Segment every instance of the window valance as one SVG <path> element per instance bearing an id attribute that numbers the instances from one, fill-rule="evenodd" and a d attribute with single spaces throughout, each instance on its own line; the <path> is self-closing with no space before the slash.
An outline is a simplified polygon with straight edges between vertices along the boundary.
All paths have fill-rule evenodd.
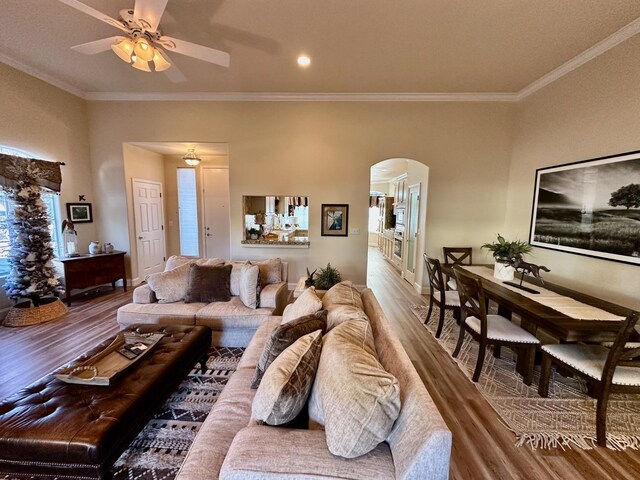
<path id="1" fill-rule="evenodd" d="M 65 164 L 60 162 L 52 162 L 3 154 L 0 154 L 0 186 L 4 189 L 8 189 L 16 187 L 19 179 L 24 178 L 25 175 L 31 175 L 35 177 L 39 186 L 56 192 L 60 192 L 62 179 L 60 166 Z"/>

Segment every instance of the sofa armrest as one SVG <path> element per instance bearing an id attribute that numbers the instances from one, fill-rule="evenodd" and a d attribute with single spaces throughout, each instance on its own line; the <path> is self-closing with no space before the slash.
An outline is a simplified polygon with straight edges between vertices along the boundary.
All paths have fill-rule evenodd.
<path id="1" fill-rule="evenodd" d="M 384 479 L 395 478 L 395 471 L 392 456 L 387 444 L 383 442 L 371 452 L 358 458 L 346 459 L 332 455 L 327 448 L 325 433 L 321 430 L 306 430 L 253 425 L 244 428 L 236 435 L 225 458 L 220 474 L 220 480 L 293 479 L 309 479 L 348 478 L 353 480 L 360 479 Z"/>
<path id="2" fill-rule="evenodd" d="M 147 284 L 142 285 L 134 289 L 133 296 L 133 303 L 140 304 L 146 304 L 155 303 L 158 301 L 154 292 Z"/>
<path id="3" fill-rule="evenodd" d="M 288 301 L 289 296 L 288 285 L 286 282 L 282 282 L 275 284 L 270 284 L 263 287 L 260 293 L 260 308 L 274 308 L 272 315 L 276 316 L 281 315 Z"/>

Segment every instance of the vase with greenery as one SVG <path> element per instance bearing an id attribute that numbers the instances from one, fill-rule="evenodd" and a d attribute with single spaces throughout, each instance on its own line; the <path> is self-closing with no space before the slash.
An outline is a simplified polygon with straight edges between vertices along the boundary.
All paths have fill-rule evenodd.
<path id="1" fill-rule="evenodd" d="M 251 228 L 247 230 L 247 237 L 254 240 L 257 239 L 258 239 L 260 232 L 258 229 L 254 228 Z"/>
<path id="2" fill-rule="evenodd" d="M 317 274 L 314 285 L 319 290 L 328 290 L 334 285 L 341 282 L 342 278 L 340 273 L 337 269 L 333 267 L 328 263 L 326 268 L 321 268 Z"/>
<path id="3" fill-rule="evenodd" d="M 484 248 L 490 251 L 495 259 L 494 276 L 502 280 L 512 281 L 514 277 L 514 270 L 509 264 L 516 254 L 524 255 L 531 252 L 532 246 L 526 242 L 518 240 L 512 241 L 508 241 L 501 235 L 497 233 L 497 240 L 491 243 L 484 243 L 481 248 Z"/>

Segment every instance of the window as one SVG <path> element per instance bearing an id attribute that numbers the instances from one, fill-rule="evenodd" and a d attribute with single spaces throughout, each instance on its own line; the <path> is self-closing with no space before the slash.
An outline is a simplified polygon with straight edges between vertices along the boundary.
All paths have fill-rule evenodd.
<path id="1" fill-rule="evenodd" d="M 199 256 L 199 250 L 197 208 L 197 197 L 195 169 L 191 168 L 177 168 L 179 220 L 180 250 L 181 255 L 192 256 Z"/>
<path id="2" fill-rule="evenodd" d="M 9 216 L 11 204 L 5 191 L 0 190 L 0 277 L 5 277 L 9 271 L 9 265 L 8 261 L 9 253 Z M 42 199 L 47 207 L 49 219 L 49 225 L 52 241 L 52 246 L 56 255 L 60 255 L 60 240 L 57 225 L 59 225 L 59 198 L 57 194 L 44 190 L 41 194 Z M 35 158 L 35 156 L 27 152 L 9 147 L 0 146 L 0 153 L 23 157 Z"/>

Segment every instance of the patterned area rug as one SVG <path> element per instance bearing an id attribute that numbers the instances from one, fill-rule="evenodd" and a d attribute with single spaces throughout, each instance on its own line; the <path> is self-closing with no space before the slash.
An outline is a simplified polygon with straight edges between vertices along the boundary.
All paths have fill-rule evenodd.
<path id="1" fill-rule="evenodd" d="M 586 386 L 583 381 L 560 376 L 553 369 L 549 390 L 549 398 L 543 398 L 538 395 L 537 390 L 540 375 L 539 366 L 535 371 L 532 386 L 524 385 L 521 376 L 515 372 L 515 353 L 503 346 L 500 359 L 493 358 L 492 352 L 487 352 L 481 376 L 477 388 L 498 414 L 506 426 L 517 435 L 517 446 L 528 445 L 534 448 L 573 448 L 591 449 L 596 445 L 595 422 L 596 400 L 586 395 Z M 609 449 L 622 450 L 627 448 L 640 449 L 640 397 L 636 395 L 612 394 L 608 403 L 607 426 L 607 442 Z M 455 361 L 470 381 L 475 368 L 478 344 L 467 334 L 460 353 Z M 445 315 L 445 324 L 439 342 L 451 356 L 460 331 L 449 309 Z M 426 329 L 435 337 L 439 313 L 435 305 Z M 427 306 L 414 305 L 411 310 L 422 323 L 426 319 Z"/>

